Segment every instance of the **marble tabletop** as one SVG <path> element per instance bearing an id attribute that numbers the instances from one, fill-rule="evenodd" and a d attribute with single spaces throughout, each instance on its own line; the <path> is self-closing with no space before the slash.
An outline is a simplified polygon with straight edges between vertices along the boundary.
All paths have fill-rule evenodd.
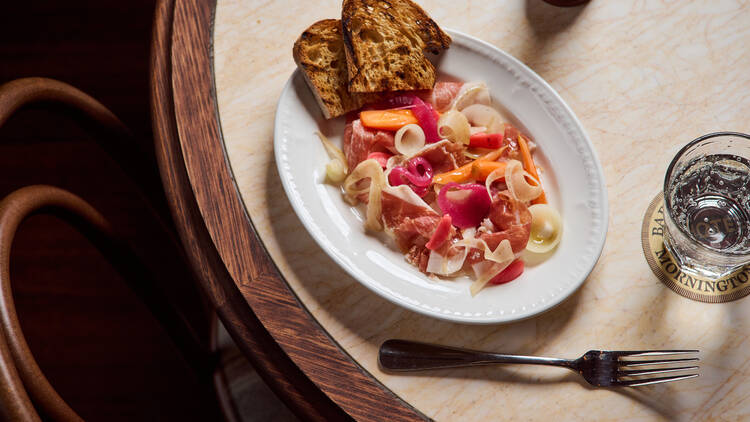
<path id="1" fill-rule="evenodd" d="M 317 19 L 340 17 L 340 1 L 317 2 L 218 0 L 214 30 L 214 68 L 220 120 L 230 165 L 248 212 L 268 250 L 299 299 L 332 336 L 363 367 L 401 398 L 434 420 L 696 420 L 742 420 L 750 418 L 750 404 L 742 405 L 750 390 L 745 381 L 750 372 L 750 306 L 745 299 L 723 304 L 706 304 L 685 299 L 662 285 L 646 264 L 640 244 L 641 223 L 648 204 L 659 191 L 667 162 L 678 148 L 699 135 L 719 130 L 750 132 L 750 2 L 742 0 L 593 0 L 583 7 L 557 8 L 538 0 L 476 1 L 424 0 L 420 3 L 440 25 L 481 38 L 518 58 L 552 85 L 578 116 L 595 147 L 605 173 L 610 206 L 608 237 L 600 260 L 579 291 L 557 307 L 535 318 L 507 325 L 471 326 L 441 321 L 405 310 L 375 295 L 337 267 L 305 231 L 284 194 L 273 158 L 273 123 L 276 104 L 284 84 L 295 68 L 290 47 L 302 31 Z M 631 389 L 592 389 L 575 374 L 556 368 L 511 366 L 445 370 L 406 375 L 385 374 L 378 368 L 376 355 L 379 344 L 387 338 L 405 338 L 508 353 L 575 358 L 590 349 L 700 348 L 701 376 L 688 381 Z"/>

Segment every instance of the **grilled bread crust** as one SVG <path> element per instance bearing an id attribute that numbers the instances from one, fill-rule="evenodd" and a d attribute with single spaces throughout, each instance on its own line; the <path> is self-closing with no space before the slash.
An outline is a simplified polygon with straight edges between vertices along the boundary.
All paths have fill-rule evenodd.
<path id="1" fill-rule="evenodd" d="M 436 73 L 435 68 L 425 55 L 425 51 L 437 54 L 450 46 L 451 39 L 426 13 L 421 7 L 409 0 L 344 0 L 342 14 L 343 37 L 348 74 L 349 91 L 353 93 L 364 93 L 405 90 L 431 89 L 435 83 Z"/>
<path id="2" fill-rule="evenodd" d="M 302 33 L 293 46 L 293 57 L 315 97 L 326 119 L 334 118 L 361 107 L 368 101 L 374 100 L 373 95 L 350 93 L 348 89 L 348 75 L 340 20 L 334 19 L 326 19 L 314 23 Z"/>

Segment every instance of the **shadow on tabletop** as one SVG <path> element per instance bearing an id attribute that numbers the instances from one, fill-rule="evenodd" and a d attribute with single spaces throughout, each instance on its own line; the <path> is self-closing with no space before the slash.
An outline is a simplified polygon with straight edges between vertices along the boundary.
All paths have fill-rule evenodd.
<path id="1" fill-rule="evenodd" d="M 743 344 L 746 338 L 742 327 L 746 319 L 741 314 L 740 308 L 749 306 L 747 297 L 724 303 L 706 303 L 692 300 L 682 296 L 668 288 L 652 275 L 654 282 L 661 285 L 660 297 L 654 302 L 660 304 L 656 331 L 669 332 L 674 330 L 675 326 L 690 326 L 695 332 L 693 341 L 684 344 L 678 336 L 673 335 L 674 344 L 658 344 L 662 347 L 666 348 L 699 349 L 699 377 L 687 382 L 695 382 L 703 384 L 696 407 L 697 411 L 693 416 L 693 420 L 711 420 L 717 416 L 711 411 L 722 402 L 714 399 L 733 390 L 744 382 L 740 371 L 727 369 L 731 362 L 746 362 L 747 351 Z M 669 308 L 680 304 L 690 308 L 677 315 L 684 318 L 678 319 L 668 313 Z M 668 394 L 655 398 L 664 399 Z M 658 342 L 658 335 L 653 341 Z M 706 390 L 706 386 L 711 386 Z"/>
<path id="2" fill-rule="evenodd" d="M 571 383 L 578 384 L 588 389 L 592 388 L 581 376 L 567 369 L 556 367 L 544 367 L 532 373 L 526 373 L 520 370 L 530 368 L 530 365 L 498 364 L 497 365 L 479 366 L 464 368 L 441 369 L 410 372 L 389 371 L 380 367 L 382 371 L 391 375 L 407 375 L 411 377 L 446 378 L 469 380 L 484 380 L 502 383 L 541 385 L 563 383 Z M 544 371 L 542 375 L 538 375 L 538 371 Z"/>
<path id="3" fill-rule="evenodd" d="M 552 5 L 540 0 L 526 0 L 525 7 L 525 14 L 531 28 L 540 40 L 544 40 L 564 30 L 572 25 L 581 14 L 589 3 L 573 7 L 561 7 Z"/>
<path id="4" fill-rule="evenodd" d="M 659 286 L 658 293 L 650 298 L 645 296 L 643 301 L 639 304 L 638 309 L 652 309 L 653 311 L 647 314 L 647 319 L 642 327 L 635 326 L 634 330 L 640 330 L 643 339 L 639 345 L 632 347 L 640 349 L 669 349 L 682 348 L 684 345 L 662 344 L 663 340 L 670 337 L 667 315 L 669 307 L 669 295 L 674 293 L 661 283 L 651 272 L 650 267 L 643 265 L 649 273 L 648 277 L 652 278 Z M 629 388 L 612 388 L 611 390 L 616 392 L 653 410 L 666 419 L 671 420 L 676 419 L 680 410 L 675 402 L 674 385 L 667 383 L 661 384 Z M 642 312 L 638 320 L 642 322 Z"/>
<path id="5" fill-rule="evenodd" d="M 646 266 L 648 280 L 658 285 L 658 294 L 645 300 L 639 305 L 639 309 L 652 309 L 645 321 L 641 320 L 642 327 L 640 333 L 643 337 L 644 348 L 655 349 L 700 349 L 698 366 L 700 377 L 686 382 L 703 382 L 714 374 L 706 371 L 722 360 L 733 360 L 732 356 L 745 354 L 744 348 L 731 346 L 731 342 L 743 336 L 732 336 L 731 332 L 740 322 L 740 317 L 736 315 L 740 300 L 728 303 L 703 303 L 686 298 L 671 290 L 654 275 L 650 268 Z M 664 384 L 617 390 L 620 393 L 649 407 L 665 417 L 671 419 L 676 418 L 681 411 L 679 403 L 675 403 L 677 383 Z M 712 337 L 711 346 L 704 343 L 697 344 L 690 342 L 685 343 L 676 331 L 682 324 L 697 324 L 696 330 L 710 330 Z M 705 406 L 714 396 L 715 392 L 699 399 L 704 403 L 697 407 L 702 412 L 692 416 L 699 420 L 711 419 L 705 413 L 711 409 Z M 687 304 L 693 308 L 682 312 L 675 316 L 687 315 L 697 319 L 688 321 L 676 319 L 670 311 L 675 311 L 674 307 Z M 712 382 L 723 387 L 727 379 Z M 710 328 L 700 327 L 700 324 L 709 324 Z M 704 336 L 698 336 L 699 341 Z M 713 329 L 714 324 L 718 330 Z"/>
<path id="6" fill-rule="evenodd" d="M 551 5 L 541 0 L 526 0 L 525 7 L 525 15 L 531 31 L 528 35 L 529 39 L 524 42 L 522 49 L 515 53 L 516 57 L 531 67 L 535 69 L 537 64 L 544 62 L 548 53 L 561 46 L 555 41 L 559 36 L 573 25 L 586 8 L 586 4 L 574 7 L 560 7 Z"/>

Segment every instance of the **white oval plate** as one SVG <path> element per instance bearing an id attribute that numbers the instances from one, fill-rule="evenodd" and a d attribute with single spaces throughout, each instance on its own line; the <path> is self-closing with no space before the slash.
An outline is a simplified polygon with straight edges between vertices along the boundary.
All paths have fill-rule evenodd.
<path id="1" fill-rule="evenodd" d="M 343 118 L 326 121 L 298 70 L 293 73 L 282 92 L 276 112 L 274 144 L 276 162 L 286 194 L 303 224 L 324 251 L 353 277 L 376 293 L 395 303 L 422 314 L 456 322 L 486 324 L 516 321 L 544 312 L 564 300 L 582 284 L 593 268 L 602 250 L 606 236 L 608 209 L 603 173 L 592 145 L 577 118 L 556 92 L 539 76 L 519 61 L 497 48 L 473 37 L 454 31 L 448 31 L 454 40 L 451 47 L 443 53 L 437 65 L 442 77 L 455 77 L 464 81 L 483 80 L 488 84 L 496 107 L 503 109 L 520 128 L 534 139 L 539 147 L 536 154 L 544 171 L 542 181 L 551 204 L 557 207 L 564 221 L 564 233 L 559 246 L 542 262 L 535 265 L 526 257 L 527 267 L 521 277 L 505 285 L 487 287 L 474 297 L 469 294 L 470 279 L 466 277 L 450 280 L 432 280 L 409 264 L 395 246 L 364 232 L 362 212 L 345 203 L 338 188 L 323 183 L 328 156 L 314 132 L 320 131 L 340 146 L 345 123 Z"/>

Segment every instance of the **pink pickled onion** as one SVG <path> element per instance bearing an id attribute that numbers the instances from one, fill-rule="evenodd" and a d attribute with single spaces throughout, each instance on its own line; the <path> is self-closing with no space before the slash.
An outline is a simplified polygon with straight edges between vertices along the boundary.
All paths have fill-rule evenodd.
<path id="1" fill-rule="evenodd" d="M 432 180 L 433 173 L 433 169 L 429 162 L 424 157 L 415 157 L 407 162 L 408 169 L 402 166 L 393 167 L 388 176 L 388 181 L 391 186 L 397 186 L 405 184 L 409 184 L 410 188 L 421 197 L 427 193 Z"/>
<path id="2" fill-rule="evenodd" d="M 429 192 L 429 188 L 428 187 L 410 186 L 410 187 L 419 197 L 423 197 Z"/>
<path id="3" fill-rule="evenodd" d="M 388 181 L 391 186 L 408 185 L 418 196 L 423 197 L 428 193 L 429 189 L 429 184 L 425 186 L 418 186 L 414 184 L 409 182 L 414 176 L 404 167 L 399 166 L 393 168 L 390 172 L 388 176 Z"/>
<path id="4" fill-rule="evenodd" d="M 408 183 L 408 179 L 406 179 L 406 175 L 408 174 L 408 170 L 402 166 L 398 166 L 393 168 L 390 172 L 388 176 L 388 181 L 391 186 L 397 186 Z"/>
<path id="5" fill-rule="evenodd" d="M 460 184 L 453 182 L 445 185 L 440 191 L 438 198 L 438 204 L 445 215 L 449 214 L 452 218 L 453 225 L 462 228 L 469 228 L 478 226 L 487 215 L 491 204 L 491 200 L 485 186 L 477 184 Z"/>
<path id="6" fill-rule="evenodd" d="M 437 249 L 443 245 L 449 238 L 452 226 L 452 217 L 448 214 L 444 214 L 437 227 L 429 240 L 425 246 L 428 249 L 433 250 Z"/>
<path id="7" fill-rule="evenodd" d="M 381 103 L 388 108 L 404 109 L 407 108 L 411 109 L 425 135 L 425 143 L 434 143 L 439 141 L 440 137 L 437 130 L 437 113 L 430 104 L 426 103 L 416 95 L 412 94 L 406 94 L 389 98 Z"/>
<path id="8" fill-rule="evenodd" d="M 433 115 L 436 122 L 439 121 L 440 115 L 436 109 L 429 103 L 427 103 L 431 110 Z"/>
<path id="9" fill-rule="evenodd" d="M 430 163 L 423 157 L 416 157 L 408 160 L 408 173 L 407 177 L 410 182 L 416 186 L 425 187 L 430 185 L 433 175 L 433 169 Z"/>
<path id="10" fill-rule="evenodd" d="M 437 121 L 435 117 L 434 110 L 420 98 L 414 95 L 413 102 L 414 107 L 412 111 L 425 135 L 425 143 L 434 143 L 440 140 L 437 127 Z"/>

